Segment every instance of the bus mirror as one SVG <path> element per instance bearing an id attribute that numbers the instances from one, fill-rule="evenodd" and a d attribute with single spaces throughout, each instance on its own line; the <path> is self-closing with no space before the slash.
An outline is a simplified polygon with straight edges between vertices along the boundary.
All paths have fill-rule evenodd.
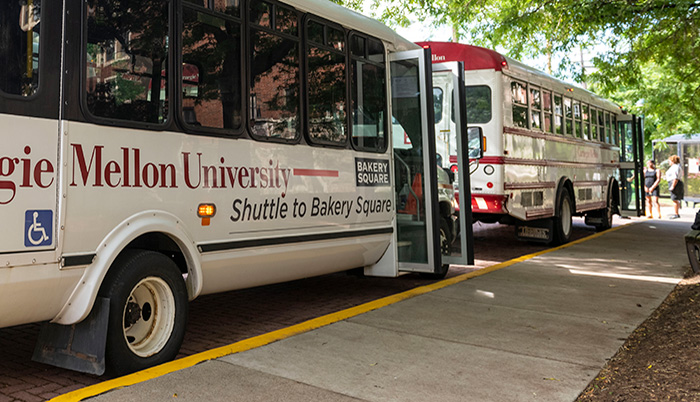
<path id="1" fill-rule="evenodd" d="M 468 127 L 468 151 L 469 159 L 482 159 L 484 150 L 483 144 L 484 144 L 483 132 L 481 127 Z"/>

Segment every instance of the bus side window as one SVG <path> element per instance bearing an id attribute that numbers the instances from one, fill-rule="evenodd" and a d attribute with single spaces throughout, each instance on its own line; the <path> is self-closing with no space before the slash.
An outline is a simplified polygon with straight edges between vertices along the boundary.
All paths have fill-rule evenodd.
<path id="1" fill-rule="evenodd" d="M 314 143 L 325 144 L 345 145 L 347 140 L 347 108 L 346 93 L 347 89 L 345 45 L 344 32 L 340 29 L 310 19 L 306 25 L 307 31 L 307 66 L 308 132 L 310 141 Z"/>
<path id="2" fill-rule="evenodd" d="M 531 128 L 535 130 L 542 130 L 541 113 L 542 102 L 541 99 L 541 93 L 539 88 L 530 86 L 530 93 L 529 104 L 530 106 Z"/>
<path id="3" fill-rule="evenodd" d="M 514 127 L 528 128 L 529 125 L 528 120 L 527 93 L 527 87 L 525 83 L 513 81 L 511 83 L 512 107 L 512 123 Z"/>
<path id="4" fill-rule="evenodd" d="M 591 107 L 590 111 L 591 113 L 591 136 L 593 140 L 598 141 L 599 141 L 598 127 L 597 120 L 598 119 L 597 115 L 597 109 Z"/>
<path id="5" fill-rule="evenodd" d="M 252 25 L 249 31 L 249 51 L 250 115 L 250 130 L 253 137 L 259 139 L 274 139 L 286 142 L 294 142 L 299 138 L 301 121 L 300 82 L 300 48 L 298 27 L 298 17 L 295 11 L 280 5 L 254 0 L 249 3 L 250 21 Z"/>
<path id="6" fill-rule="evenodd" d="M 39 86 L 39 65 L 41 0 L 36 0 L 22 6 L 19 1 L 5 1 L 0 4 L 0 26 L 2 30 L 0 37 L 0 65 L 3 71 L 0 80 L 0 91 L 7 94 L 28 97 L 37 93 Z"/>
<path id="7" fill-rule="evenodd" d="M 583 138 L 582 132 L 581 111 L 580 102 L 575 100 L 574 100 L 573 104 L 574 122 L 574 128 L 575 136 L 579 138 Z"/>
<path id="8" fill-rule="evenodd" d="M 590 124 L 589 105 L 587 104 L 582 103 L 582 109 L 583 127 L 583 131 L 584 139 L 588 140 L 591 139 L 590 132 Z"/>
<path id="9" fill-rule="evenodd" d="M 563 134 L 563 117 L 562 100 L 562 96 L 555 93 L 553 97 L 554 101 L 554 124 L 555 134 Z"/>
<path id="10" fill-rule="evenodd" d="M 480 85 L 476 86 L 466 86 L 465 96 L 466 100 L 467 119 L 468 124 L 485 124 L 490 122 L 492 117 L 492 104 L 491 87 L 484 85 Z"/>
<path id="11" fill-rule="evenodd" d="M 387 114 L 386 75 L 386 68 L 383 44 L 378 40 L 353 33 L 350 37 L 351 65 L 352 122 L 352 143 L 356 150 L 375 152 L 385 152 L 387 144 L 387 123 L 386 118 Z"/>
<path id="12" fill-rule="evenodd" d="M 552 121 L 552 96 L 551 92 L 547 91 L 542 91 L 543 105 L 543 113 L 544 117 L 543 124 L 543 130 L 548 133 L 552 133 L 553 128 Z"/>
<path id="13" fill-rule="evenodd" d="M 167 85 L 170 74 L 167 67 L 168 47 L 168 2 L 114 2 L 106 0 L 97 0 L 86 4 L 87 28 L 86 102 L 88 109 L 93 116 L 105 118 L 156 124 L 164 124 L 168 113 L 168 96 Z"/>
<path id="14" fill-rule="evenodd" d="M 182 48 L 182 79 L 180 91 L 182 95 L 182 117 L 185 124 L 189 126 L 228 130 L 228 132 L 240 129 L 242 124 L 241 57 L 241 25 L 239 21 L 225 15 L 199 11 L 183 5 Z"/>
<path id="15" fill-rule="evenodd" d="M 573 136 L 574 135 L 573 126 L 572 102 L 571 98 L 564 97 L 564 108 L 565 130 L 565 134 Z"/>
<path id="16" fill-rule="evenodd" d="M 433 97 L 434 119 L 434 124 L 438 124 L 442 119 L 443 112 L 443 108 L 444 92 L 442 88 L 435 86 L 433 89 Z"/>

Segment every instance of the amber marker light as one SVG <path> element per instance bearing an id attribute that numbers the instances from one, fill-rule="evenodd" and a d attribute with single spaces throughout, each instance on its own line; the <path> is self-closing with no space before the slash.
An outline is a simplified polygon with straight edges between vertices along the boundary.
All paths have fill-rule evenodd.
<path id="1" fill-rule="evenodd" d="M 202 220 L 202 226 L 210 226 L 210 219 L 214 216 L 216 212 L 216 208 L 215 204 L 211 204 L 203 203 L 198 206 L 197 214 Z"/>

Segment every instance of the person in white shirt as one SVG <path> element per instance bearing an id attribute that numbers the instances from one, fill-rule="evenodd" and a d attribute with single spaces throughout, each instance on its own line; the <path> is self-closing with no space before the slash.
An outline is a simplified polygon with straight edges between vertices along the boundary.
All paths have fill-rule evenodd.
<path id="1" fill-rule="evenodd" d="M 675 154 L 668 158 L 671 165 L 666 173 L 666 179 L 668 182 L 671 199 L 674 203 L 674 215 L 669 216 L 670 219 L 680 218 L 679 211 L 681 202 L 684 196 L 684 187 L 681 179 L 682 175 L 682 170 L 680 164 L 680 158 Z"/>

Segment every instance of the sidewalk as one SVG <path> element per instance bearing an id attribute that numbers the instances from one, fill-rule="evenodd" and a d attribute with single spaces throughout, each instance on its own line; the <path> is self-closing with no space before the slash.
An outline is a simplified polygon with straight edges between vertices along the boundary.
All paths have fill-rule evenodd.
<path id="1" fill-rule="evenodd" d="M 565 401 L 575 399 L 635 328 L 651 314 L 679 281 L 688 263 L 683 238 L 693 220 L 695 210 L 683 207 L 681 220 L 643 220 L 474 278 L 258 348 L 226 356 L 97 396 L 93 401 L 341 401 L 352 400 L 385 401 Z"/>

